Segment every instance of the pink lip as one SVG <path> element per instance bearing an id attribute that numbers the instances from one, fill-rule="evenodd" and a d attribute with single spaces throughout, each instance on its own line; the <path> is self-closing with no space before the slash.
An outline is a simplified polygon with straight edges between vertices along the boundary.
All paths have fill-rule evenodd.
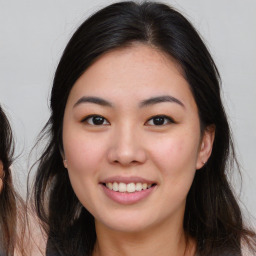
<path id="1" fill-rule="evenodd" d="M 141 183 L 154 184 L 157 182 L 149 180 L 136 176 L 129 177 L 119 176 L 112 176 L 114 177 L 110 177 L 105 179 L 100 182 L 101 183 L 109 183 L 109 182 L 111 183 L 116 182 L 120 183 L 121 182 L 126 184 L 133 183 Z"/>
<path id="2" fill-rule="evenodd" d="M 111 199 L 116 202 L 120 204 L 128 205 L 130 204 L 134 204 L 144 199 L 150 195 L 155 189 L 156 186 L 153 186 L 145 190 L 135 192 L 131 193 L 125 192 L 118 192 L 111 190 L 104 185 L 105 184 L 100 184 L 105 194 L 106 195 Z"/>

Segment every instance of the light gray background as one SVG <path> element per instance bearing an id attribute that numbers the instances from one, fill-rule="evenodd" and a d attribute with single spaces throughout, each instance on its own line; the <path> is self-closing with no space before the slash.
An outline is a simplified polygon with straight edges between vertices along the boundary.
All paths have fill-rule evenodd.
<path id="1" fill-rule="evenodd" d="M 98 9 L 112 2 L 105 0 L 98 1 L 82 0 L 0 0 L 0 102 L 11 120 L 15 135 L 17 148 L 16 155 L 20 154 L 16 160 L 13 169 L 15 176 L 24 192 L 28 168 L 28 155 L 39 132 L 49 117 L 48 100 L 55 69 L 64 47 L 74 31 L 83 20 Z M 218 66 L 223 82 L 223 97 L 230 120 L 240 161 L 243 167 L 243 184 L 241 198 L 253 216 L 256 217 L 256 173 L 255 169 L 256 149 L 256 70 L 255 66 L 256 56 L 256 0 L 170 0 L 164 2 L 172 5 L 183 13 L 197 28 L 208 46 Z M 239 185 L 236 189 L 239 193 Z"/>

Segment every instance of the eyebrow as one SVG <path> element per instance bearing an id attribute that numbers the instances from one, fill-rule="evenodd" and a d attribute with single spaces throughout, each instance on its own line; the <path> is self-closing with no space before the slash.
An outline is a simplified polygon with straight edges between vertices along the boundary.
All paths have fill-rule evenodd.
<path id="1" fill-rule="evenodd" d="M 176 98 L 172 96 L 166 95 L 162 95 L 164 96 L 159 96 L 150 98 L 141 102 L 140 105 L 140 107 L 144 107 L 152 105 L 159 103 L 167 102 L 176 103 L 185 108 L 185 106 L 181 101 Z"/>
<path id="2" fill-rule="evenodd" d="M 176 103 L 185 108 L 184 104 L 179 100 L 176 98 L 172 96 L 166 95 L 162 95 L 164 96 L 159 96 L 150 98 L 142 101 L 139 105 L 140 108 L 145 107 L 159 103 L 169 102 L 174 103 Z M 90 96 L 83 96 L 75 103 L 73 107 L 75 107 L 83 103 L 92 103 L 97 104 L 102 106 L 113 107 L 113 104 L 106 100 L 98 97 Z"/>
<path id="3" fill-rule="evenodd" d="M 82 97 L 75 103 L 73 107 L 75 107 L 83 103 L 92 103 L 97 104 L 102 106 L 113 107 L 113 105 L 109 102 L 101 98 L 97 97 L 84 97 L 86 96 Z"/>

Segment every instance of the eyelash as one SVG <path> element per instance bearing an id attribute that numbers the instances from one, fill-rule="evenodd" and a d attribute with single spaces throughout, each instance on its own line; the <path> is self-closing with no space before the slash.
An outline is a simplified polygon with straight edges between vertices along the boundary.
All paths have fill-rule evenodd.
<path id="1" fill-rule="evenodd" d="M 100 115 L 90 115 L 86 117 L 80 122 L 85 122 L 89 124 L 90 125 L 98 126 L 102 125 L 106 125 L 110 124 L 108 120 L 102 116 Z M 93 123 L 93 118 L 100 118 L 104 121 L 103 122 L 102 124 L 97 124 Z M 91 123 L 89 122 L 92 121 Z"/>
<path id="2" fill-rule="evenodd" d="M 167 125 L 171 123 L 175 123 L 175 122 L 171 117 L 164 115 L 155 115 L 157 116 L 153 116 L 146 121 L 145 125 L 154 126 L 162 126 Z M 97 126 L 105 125 L 109 125 L 110 123 L 107 119 L 100 115 L 90 115 L 86 117 L 80 122 L 85 122 L 90 125 Z M 150 121 L 155 122 L 157 118 L 163 120 L 160 120 L 165 122 L 158 124 L 152 123 L 154 124 L 150 124 Z M 99 118 L 104 122 L 102 123 L 95 124 L 96 119 L 93 122 L 93 118 Z"/>
<path id="3" fill-rule="evenodd" d="M 156 118 L 160 118 L 164 119 L 164 123 L 162 124 L 150 124 L 148 125 L 157 126 L 162 126 L 167 125 L 171 123 L 175 123 L 175 122 L 171 117 L 164 115 L 157 115 L 155 116 L 154 116 L 150 118 L 149 118 L 145 124 L 149 123 L 150 121 L 154 121 L 154 118 L 156 121 Z"/>

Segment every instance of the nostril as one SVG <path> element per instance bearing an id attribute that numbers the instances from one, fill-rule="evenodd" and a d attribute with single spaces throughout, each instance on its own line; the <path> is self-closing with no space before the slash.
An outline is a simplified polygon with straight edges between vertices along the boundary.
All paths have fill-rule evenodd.
<path id="1" fill-rule="evenodd" d="M 143 148 L 142 148 L 134 142 L 134 145 L 130 145 L 129 143 L 125 144 L 125 146 L 123 142 L 121 145 L 116 145 L 112 147 L 110 147 L 107 153 L 107 157 L 109 162 L 113 164 L 119 164 L 124 166 L 140 164 L 144 163 L 146 160 L 146 153 Z"/>

